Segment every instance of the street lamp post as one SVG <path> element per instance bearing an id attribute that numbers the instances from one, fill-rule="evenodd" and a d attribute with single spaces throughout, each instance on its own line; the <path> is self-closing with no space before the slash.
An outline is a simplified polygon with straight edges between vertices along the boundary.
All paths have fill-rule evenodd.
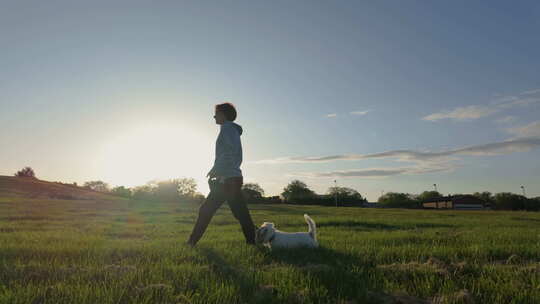
<path id="1" fill-rule="evenodd" d="M 435 192 L 439 192 L 437 190 L 437 184 L 433 184 Z"/>
<path id="2" fill-rule="evenodd" d="M 337 184 L 337 180 L 334 180 L 335 186 L 335 206 L 338 207 L 337 197 L 338 191 Z"/>
<path id="3" fill-rule="evenodd" d="M 525 188 L 522 184 L 521 187 L 523 195 L 523 196 L 527 197 L 526 196 Z"/>

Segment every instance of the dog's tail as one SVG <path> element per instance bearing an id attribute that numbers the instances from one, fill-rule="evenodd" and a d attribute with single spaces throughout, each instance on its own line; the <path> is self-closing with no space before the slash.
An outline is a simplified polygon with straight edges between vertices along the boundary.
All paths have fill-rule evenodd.
<path id="1" fill-rule="evenodd" d="M 316 240 L 317 240 L 316 233 L 316 225 L 313 219 L 306 214 L 304 214 L 304 217 L 309 227 L 309 231 L 308 232 L 313 239 Z"/>

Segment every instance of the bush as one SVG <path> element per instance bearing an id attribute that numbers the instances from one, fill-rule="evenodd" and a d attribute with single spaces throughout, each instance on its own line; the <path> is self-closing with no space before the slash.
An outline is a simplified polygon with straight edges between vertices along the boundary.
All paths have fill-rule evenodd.
<path id="1" fill-rule="evenodd" d="M 262 203 L 264 199 L 264 190 L 256 183 L 247 183 L 242 186 L 242 191 L 245 199 L 247 203 Z"/>
<path id="2" fill-rule="evenodd" d="M 480 199 L 487 205 L 492 206 L 494 203 L 494 198 L 490 191 L 485 191 L 483 192 L 477 192 L 473 193 L 474 196 Z"/>
<path id="3" fill-rule="evenodd" d="M 14 176 L 19 177 L 28 178 L 32 178 L 36 179 L 35 173 L 33 169 L 30 167 L 24 167 L 24 168 L 14 174 Z"/>
<path id="4" fill-rule="evenodd" d="M 126 188 L 123 186 L 120 186 L 116 187 L 111 190 L 111 194 L 116 195 L 122 197 L 130 198 L 132 196 L 131 189 L 127 188 Z"/>
<path id="5" fill-rule="evenodd" d="M 283 196 L 285 202 L 289 203 L 293 203 L 300 204 L 307 203 L 317 198 L 315 192 L 308 188 L 305 183 L 299 180 L 294 180 L 288 184 L 284 189 L 282 193 L 282 198 Z"/>
<path id="6" fill-rule="evenodd" d="M 367 200 L 361 196 L 359 192 L 354 189 L 346 187 L 330 187 L 328 190 L 328 195 L 324 195 L 320 196 L 319 201 L 320 199 L 322 205 L 329 205 L 336 206 L 336 197 L 337 199 L 337 206 L 362 206 Z"/>
<path id="7" fill-rule="evenodd" d="M 535 211 L 540 210 L 540 204 L 534 199 L 529 199 L 522 195 L 506 192 L 501 193 L 497 193 L 493 199 L 494 203 L 493 208 L 499 210 L 528 210 Z"/>
<path id="8" fill-rule="evenodd" d="M 378 198 L 378 202 L 382 207 L 401 208 L 421 208 L 421 203 L 417 200 L 413 199 L 411 195 L 407 193 L 401 193 L 389 192 Z"/>
<path id="9" fill-rule="evenodd" d="M 197 185 L 194 179 L 190 178 L 181 178 L 179 179 L 173 179 L 161 181 L 149 181 L 146 185 L 135 187 L 132 191 L 132 198 L 139 200 L 164 201 L 199 201 L 205 197 L 201 194 L 197 192 Z"/>
<path id="10" fill-rule="evenodd" d="M 436 198 L 442 197 L 442 194 L 437 191 L 424 191 L 415 198 L 420 202 L 418 203 L 421 203 Z"/>
<path id="11" fill-rule="evenodd" d="M 271 196 L 269 197 L 264 197 L 263 200 L 264 203 L 273 204 L 278 204 L 283 203 L 283 201 L 280 196 Z"/>
<path id="12" fill-rule="evenodd" d="M 149 185 L 145 185 L 141 186 L 138 186 L 134 188 L 132 192 L 132 196 L 134 199 L 141 200 L 153 200 L 155 199 L 154 192 L 154 188 Z"/>
<path id="13" fill-rule="evenodd" d="M 110 191 L 109 185 L 102 181 L 98 180 L 96 181 L 89 181 L 84 183 L 84 187 L 91 190 L 99 192 L 104 192 L 106 193 Z"/>

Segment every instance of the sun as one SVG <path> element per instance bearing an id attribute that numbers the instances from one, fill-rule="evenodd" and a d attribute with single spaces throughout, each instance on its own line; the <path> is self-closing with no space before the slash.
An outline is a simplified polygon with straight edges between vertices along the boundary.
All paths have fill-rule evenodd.
<path id="1" fill-rule="evenodd" d="M 101 168 L 102 175 L 105 181 L 115 185 L 133 186 L 142 185 L 151 180 L 187 177 L 195 178 L 198 183 L 204 182 L 206 173 L 211 168 L 214 146 L 209 134 L 181 125 L 158 125 L 154 124 L 131 128 L 123 133 L 110 136 L 103 144 L 97 165 Z"/>

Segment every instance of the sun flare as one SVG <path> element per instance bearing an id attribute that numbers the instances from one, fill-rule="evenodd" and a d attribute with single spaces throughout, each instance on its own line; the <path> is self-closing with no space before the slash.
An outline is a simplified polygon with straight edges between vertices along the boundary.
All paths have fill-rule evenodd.
<path id="1" fill-rule="evenodd" d="M 179 125 L 150 125 L 130 129 L 128 132 L 110 137 L 103 146 L 99 164 L 102 168 L 104 180 L 113 184 L 129 186 L 142 185 L 153 179 L 164 179 L 184 177 L 193 177 L 200 185 L 212 163 L 213 147 L 210 135 L 196 130 Z"/>

